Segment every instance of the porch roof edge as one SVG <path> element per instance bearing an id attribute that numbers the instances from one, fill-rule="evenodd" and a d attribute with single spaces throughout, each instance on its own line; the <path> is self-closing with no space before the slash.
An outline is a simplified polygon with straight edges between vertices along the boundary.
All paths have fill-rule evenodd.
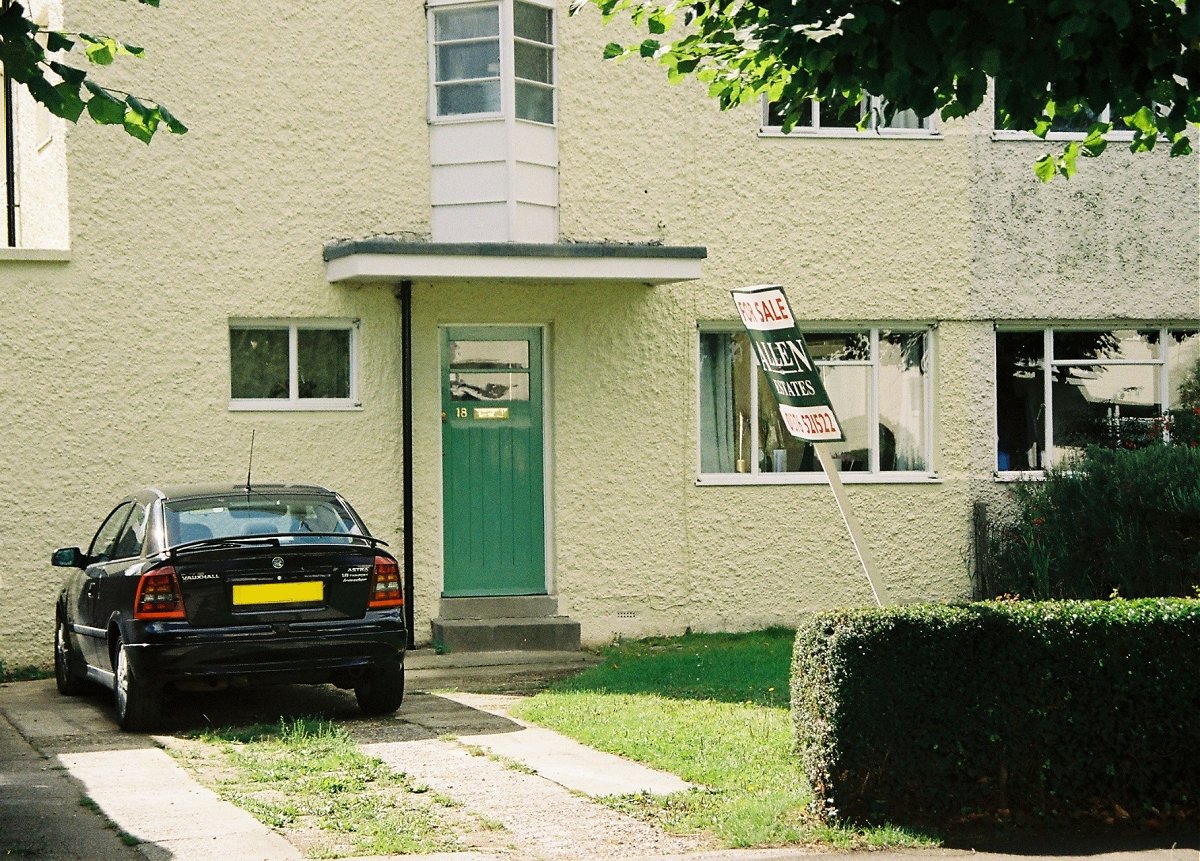
<path id="1" fill-rule="evenodd" d="M 322 252 L 329 282 L 369 282 L 470 280 L 517 281 L 612 281 L 657 284 L 699 279 L 701 261 L 708 256 L 704 246 L 671 246 L 636 243 L 439 243 L 387 238 L 327 242 Z"/>

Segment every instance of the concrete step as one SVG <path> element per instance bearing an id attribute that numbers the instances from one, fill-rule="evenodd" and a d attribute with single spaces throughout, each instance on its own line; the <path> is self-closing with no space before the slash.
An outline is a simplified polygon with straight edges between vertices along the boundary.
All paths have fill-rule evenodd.
<path id="1" fill-rule="evenodd" d="M 469 597 L 441 598 L 439 616 L 443 619 L 453 619 L 543 618 L 556 616 L 558 611 L 558 602 L 556 596 L 544 595 L 529 595 L 523 596 Z"/>
<path id="2" fill-rule="evenodd" d="M 565 616 L 553 616 L 542 618 L 527 618 L 457 619 L 436 618 L 431 621 L 433 643 L 449 653 L 470 652 L 526 651 L 536 650 L 553 651 L 576 651 L 580 649 L 580 623 Z"/>

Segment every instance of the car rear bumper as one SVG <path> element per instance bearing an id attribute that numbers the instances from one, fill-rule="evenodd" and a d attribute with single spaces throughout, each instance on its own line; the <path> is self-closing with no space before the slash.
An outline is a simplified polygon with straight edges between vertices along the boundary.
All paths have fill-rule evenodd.
<path id="1" fill-rule="evenodd" d="M 376 670 L 395 670 L 403 666 L 407 637 L 401 616 L 388 613 L 372 619 L 346 623 L 299 623 L 229 628 L 194 628 L 184 623 L 140 623 L 125 641 L 132 674 L 157 687 L 188 681 L 205 682 L 227 681 L 237 684 L 327 682 L 350 684 Z"/>

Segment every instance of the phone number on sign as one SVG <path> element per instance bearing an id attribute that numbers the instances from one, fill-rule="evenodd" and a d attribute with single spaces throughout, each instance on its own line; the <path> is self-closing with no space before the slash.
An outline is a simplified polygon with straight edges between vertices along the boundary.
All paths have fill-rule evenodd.
<path id="1" fill-rule="evenodd" d="M 842 435 L 831 412 L 806 412 L 800 413 L 788 411 L 783 414 L 784 421 L 789 431 L 794 435 L 806 437 L 829 437 L 838 438 Z"/>

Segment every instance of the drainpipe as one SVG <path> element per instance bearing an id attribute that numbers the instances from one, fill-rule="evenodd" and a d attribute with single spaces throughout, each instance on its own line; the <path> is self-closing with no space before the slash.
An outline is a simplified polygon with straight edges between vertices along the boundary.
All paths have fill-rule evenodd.
<path id="1" fill-rule="evenodd" d="M 414 592 L 413 486 L 412 360 L 412 281 L 400 281 L 398 296 L 401 308 L 402 366 L 401 370 L 402 398 L 402 441 L 403 549 L 405 615 L 409 649 L 415 647 Z"/>
<path id="2" fill-rule="evenodd" d="M 17 247 L 16 217 L 17 212 L 16 189 L 15 138 L 15 124 L 13 100 L 14 85 L 7 68 L 3 73 L 4 129 L 5 172 L 4 176 L 6 195 L 5 207 L 6 237 L 6 247 Z M 10 0 L 3 0 L 0 10 L 7 12 L 10 6 Z"/>

